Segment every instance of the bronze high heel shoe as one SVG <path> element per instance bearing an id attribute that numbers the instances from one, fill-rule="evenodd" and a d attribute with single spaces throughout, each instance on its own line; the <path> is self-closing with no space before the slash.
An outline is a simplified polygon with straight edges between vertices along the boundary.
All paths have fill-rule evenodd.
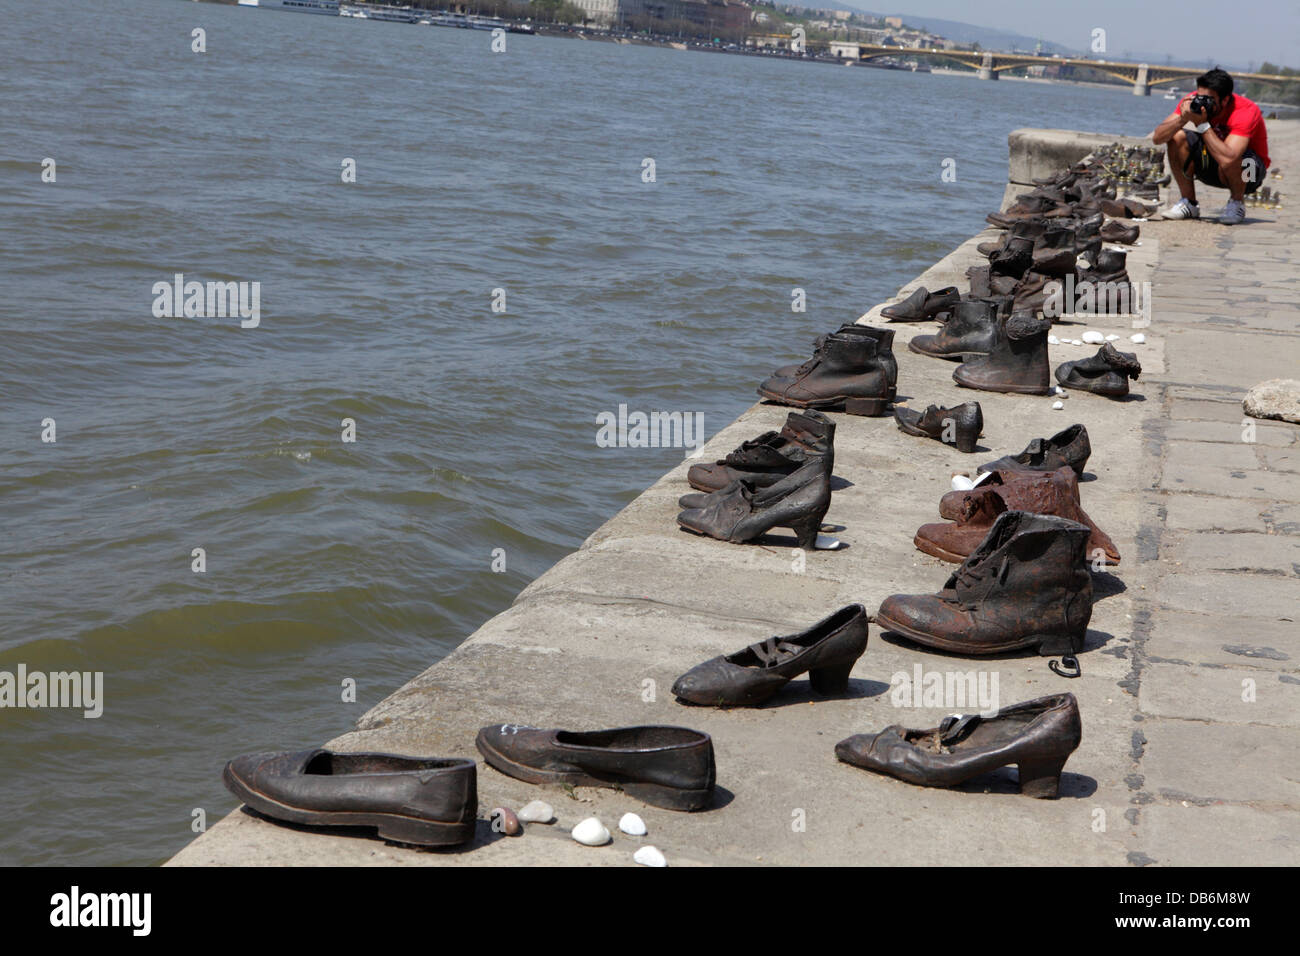
<path id="1" fill-rule="evenodd" d="M 841 761 L 921 786 L 951 787 L 1011 763 L 1018 764 L 1021 794 L 1039 798 L 1057 798 L 1064 765 L 1081 740 L 1081 723 L 1075 695 L 1067 693 L 1013 705 L 988 718 L 976 714 L 946 717 L 937 729 L 911 730 L 895 724 L 876 734 L 855 735 L 836 744 L 835 753 Z"/>

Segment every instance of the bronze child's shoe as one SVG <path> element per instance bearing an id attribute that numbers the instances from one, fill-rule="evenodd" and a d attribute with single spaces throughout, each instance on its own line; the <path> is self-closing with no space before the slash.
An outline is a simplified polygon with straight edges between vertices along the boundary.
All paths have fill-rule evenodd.
<path id="1" fill-rule="evenodd" d="M 1021 794 L 1029 797 L 1057 799 L 1064 765 L 1081 741 L 1081 721 L 1075 696 L 1067 693 L 1012 705 L 987 718 L 976 714 L 945 717 L 937 729 L 915 730 L 893 725 L 876 734 L 855 735 L 836 744 L 837 759 L 855 766 L 921 786 L 952 787 L 1012 763 L 1017 764 Z"/>
<path id="2" fill-rule="evenodd" d="M 673 694 L 684 702 L 710 706 L 754 706 L 763 703 L 795 677 L 809 671 L 812 689 L 820 694 L 841 694 L 846 691 L 851 669 L 867 647 L 868 627 L 866 612 L 862 605 L 854 604 L 845 607 L 801 632 L 792 635 L 773 637 L 732 654 L 713 658 L 696 666 L 677 679 L 672 688 Z"/>
<path id="3" fill-rule="evenodd" d="M 509 776 L 531 783 L 616 788 L 645 803 L 671 810 L 691 811 L 705 808 L 711 803 L 715 784 L 714 752 L 709 734 L 675 726 L 641 726 L 584 732 L 533 728 L 509 723 L 481 728 L 475 743 L 489 765 Z"/>
<path id="4" fill-rule="evenodd" d="M 900 406 L 895 406 L 894 415 L 899 428 L 908 434 L 931 438 L 954 446 L 961 452 L 974 452 L 983 426 L 982 410 L 978 402 L 968 402 L 951 408 L 930 405 L 924 412 Z"/>

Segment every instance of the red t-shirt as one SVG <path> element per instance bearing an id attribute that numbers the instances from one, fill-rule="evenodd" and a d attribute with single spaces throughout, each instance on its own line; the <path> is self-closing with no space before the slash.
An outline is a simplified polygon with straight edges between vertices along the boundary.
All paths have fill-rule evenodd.
<path id="1" fill-rule="evenodd" d="M 1240 135 L 1248 138 L 1248 147 L 1260 157 L 1266 170 L 1272 166 L 1267 151 L 1267 137 L 1265 125 L 1261 110 L 1254 102 L 1235 92 L 1231 96 L 1231 110 L 1225 116 L 1221 111 L 1212 125 L 1216 133 L 1222 138 L 1231 135 Z M 1190 92 L 1181 100 L 1171 117 L 1179 114 L 1184 104 L 1195 94 Z"/>

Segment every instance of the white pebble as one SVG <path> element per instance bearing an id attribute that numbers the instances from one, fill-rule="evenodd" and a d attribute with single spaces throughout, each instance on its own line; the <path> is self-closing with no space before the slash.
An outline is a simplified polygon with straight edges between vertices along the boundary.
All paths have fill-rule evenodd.
<path id="1" fill-rule="evenodd" d="M 1054 335 L 1050 334 L 1047 337 L 1048 344 L 1052 345 L 1056 345 L 1060 344 L 1059 338 Z"/>
<path id="2" fill-rule="evenodd" d="M 1052 393 L 1062 398 L 1067 398 L 1068 394 L 1065 389 L 1058 385 L 1057 386 L 1053 386 Z"/>
<path id="3" fill-rule="evenodd" d="M 814 544 L 814 550 L 837 550 L 843 547 L 843 543 L 837 539 L 831 536 L 819 533 L 816 537 Z"/>
<path id="4" fill-rule="evenodd" d="M 536 800 L 529 803 L 517 812 L 516 817 L 523 822 L 550 823 L 555 819 L 554 808 L 544 801 Z"/>
<path id="5" fill-rule="evenodd" d="M 966 475 L 954 474 L 951 479 L 952 490 L 957 491 L 965 491 L 970 490 L 974 487 L 974 483 Z"/>
<path id="6" fill-rule="evenodd" d="M 592 817 L 586 819 L 575 825 L 571 833 L 572 838 L 583 845 L 592 846 L 601 846 L 611 841 L 611 835 L 598 818 Z"/>
<path id="7" fill-rule="evenodd" d="M 1130 337 L 1130 341 L 1136 344 L 1143 344 L 1145 341 L 1145 335 L 1142 333 L 1136 333 Z"/>
<path id="8" fill-rule="evenodd" d="M 1097 331 L 1090 330 L 1083 332 L 1081 338 L 1083 343 L 1092 344 L 1100 344 L 1105 341 L 1104 335 Z"/>
<path id="9" fill-rule="evenodd" d="M 1064 408 L 1064 405 L 1062 401 L 1055 401 L 1052 406 L 1053 409 L 1060 410 Z"/>
<path id="10" fill-rule="evenodd" d="M 640 848 L 634 853 L 633 858 L 636 863 L 646 866 L 653 867 L 666 867 L 668 864 L 662 852 L 652 845 L 647 845 Z"/>
<path id="11" fill-rule="evenodd" d="M 1110 342 L 1118 341 L 1120 337 L 1115 334 L 1110 334 L 1105 337 L 1105 341 Z"/>
<path id="12" fill-rule="evenodd" d="M 1081 346 L 1085 343 L 1078 339 L 1074 339 L 1070 341 L 1071 345 L 1077 346 Z"/>
<path id="13" fill-rule="evenodd" d="M 629 812 L 623 815 L 620 820 L 618 825 L 620 830 L 625 833 L 631 835 L 638 836 L 646 834 L 647 830 L 645 823 L 637 814 Z"/>

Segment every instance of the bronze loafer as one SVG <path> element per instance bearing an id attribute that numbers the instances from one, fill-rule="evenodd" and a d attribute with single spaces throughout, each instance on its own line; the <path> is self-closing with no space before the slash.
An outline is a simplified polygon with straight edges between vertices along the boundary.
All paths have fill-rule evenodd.
<path id="1" fill-rule="evenodd" d="M 379 837 L 398 842 L 426 846 L 453 845 L 469 841 L 474 835 L 477 807 L 476 762 L 467 758 L 429 758 L 365 752 L 351 753 L 316 749 L 293 752 L 275 752 L 244 755 L 229 762 L 223 770 L 224 785 L 247 805 L 265 816 L 293 823 L 322 826 L 376 827 Z"/>
<path id="2" fill-rule="evenodd" d="M 698 731 L 674 726 L 638 726 L 586 732 L 532 728 L 510 723 L 481 728 L 475 743 L 488 764 L 504 774 L 527 782 L 619 788 L 643 802 L 667 809 L 687 811 L 703 809 L 711 803 L 715 781 L 715 765 L 711 736 Z"/>

